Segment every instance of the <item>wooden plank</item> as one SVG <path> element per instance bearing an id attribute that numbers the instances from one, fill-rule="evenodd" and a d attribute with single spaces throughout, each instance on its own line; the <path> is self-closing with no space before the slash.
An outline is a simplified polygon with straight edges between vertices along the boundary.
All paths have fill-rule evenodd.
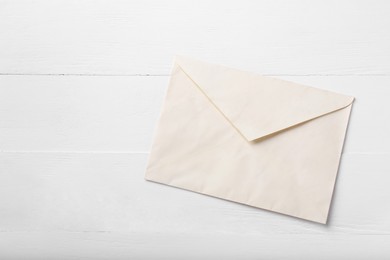
<path id="1" fill-rule="evenodd" d="M 93 76 L 0 76 L 0 150 L 7 151 L 104 151 L 129 152 L 148 152 L 151 145 L 154 131 L 159 116 L 169 77 Z M 338 92 L 351 95 L 356 97 L 351 118 L 345 146 L 344 153 L 381 153 L 390 154 L 390 140 L 388 136 L 390 129 L 390 121 L 385 119 L 390 117 L 390 106 L 388 102 L 390 77 L 386 76 L 285 76 L 281 78 Z"/>
<path id="2" fill-rule="evenodd" d="M 0 233 L 0 250 L 4 259 L 57 259 L 62 260 L 91 259 L 235 259 L 287 259 L 296 260 L 316 259 L 320 260 L 337 259 L 369 259 L 378 260 L 387 259 L 390 255 L 388 235 L 267 235 L 258 234 L 254 235 L 225 233 L 209 234 L 200 231 L 192 234 L 182 233 L 177 234 L 167 233 L 111 232 L 107 233 L 75 232 L 52 232 L 48 233 L 36 232 Z"/>
<path id="3" fill-rule="evenodd" d="M 119 75 L 154 74 L 169 74 L 173 56 L 177 54 L 184 54 L 223 64 L 268 74 L 344 74 L 390 74 L 390 30 L 389 2 L 384 0 L 351 2 L 346 0 L 342 1 L 287 1 L 283 0 L 271 1 L 233 1 L 229 0 L 217 1 L 198 1 L 191 3 L 184 1 L 131 1 L 88 0 L 76 1 L 63 0 L 49 1 L 0 1 L 0 74 L 110 74 Z"/>
<path id="4" fill-rule="evenodd" d="M 72 151 L 87 150 L 144 151 L 149 149 L 151 143 L 152 131 L 156 123 L 163 97 L 168 81 L 168 77 L 80 77 L 32 76 L 0 76 L 0 150 L 43 150 L 48 151 L 65 150 Z"/>
<path id="5" fill-rule="evenodd" d="M 256 236 L 275 235 L 312 234 L 333 236 L 338 234 L 351 235 L 390 235 L 390 210 L 388 184 L 390 169 L 388 165 L 389 155 L 368 154 L 352 154 L 343 156 L 329 220 L 328 226 L 283 215 L 151 182 L 145 181 L 143 177 L 148 154 L 107 153 L 44 153 L 2 152 L 0 156 L 1 173 L 0 178 L 0 232 L 97 232 L 115 232 L 155 234 L 232 234 L 243 234 Z"/>

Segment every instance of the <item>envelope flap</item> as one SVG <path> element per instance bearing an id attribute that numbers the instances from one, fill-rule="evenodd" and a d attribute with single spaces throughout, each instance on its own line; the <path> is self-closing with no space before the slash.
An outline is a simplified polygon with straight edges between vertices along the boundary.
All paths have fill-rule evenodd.
<path id="1" fill-rule="evenodd" d="M 177 64 L 184 72 L 199 88 L 208 99 L 235 128 L 249 141 L 264 137 L 343 108 L 350 105 L 355 98 L 287 81 L 263 76 L 257 74 L 199 61 L 185 57 L 180 56 L 175 58 Z"/>

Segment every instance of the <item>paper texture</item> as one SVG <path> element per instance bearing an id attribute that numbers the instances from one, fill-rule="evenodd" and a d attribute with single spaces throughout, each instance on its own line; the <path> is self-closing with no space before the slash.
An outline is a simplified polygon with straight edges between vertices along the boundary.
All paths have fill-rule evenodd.
<path id="1" fill-rule="evenodd" d="M 168 89 L 159 121 L 147 167 L 145 179 L 248 205 L 321 223 L 326 223 L 351 108 L 354 98 L 343 95 L 298 84 L 182 57 L 176 57 Z"/>

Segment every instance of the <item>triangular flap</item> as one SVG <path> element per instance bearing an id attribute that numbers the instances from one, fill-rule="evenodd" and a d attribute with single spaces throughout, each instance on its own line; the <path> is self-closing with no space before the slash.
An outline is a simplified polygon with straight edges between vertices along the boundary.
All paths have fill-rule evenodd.
<path id="1" fill-rule="evenodd" d="M 175 58 L 177 64 L 184 72 L 199 88 L 230 123 L 249 141 L 261 138 L 324 115 L 343 108 L 349 105 L 353 102 L 354 98 L 336 93 L 307 86 L 283 80 L 263 76 L 253 73 L 243 71 L 179 56 Z"/>

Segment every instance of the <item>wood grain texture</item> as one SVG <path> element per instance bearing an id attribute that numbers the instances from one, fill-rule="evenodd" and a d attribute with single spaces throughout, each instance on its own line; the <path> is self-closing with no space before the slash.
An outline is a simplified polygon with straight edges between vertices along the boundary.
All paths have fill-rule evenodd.
<path id="1" fill-rule="evenodd" d="M 309 1 L 305 0 L 291 1 L 282 0 L 270 1 L 233 0 L 215 1 L 174 1 L 114 1 L 102 0 L 4 1 L 0 1 L 0 73 L 25 74 L 112 74 L 116 75 L 169 74 L 174 54 L 185 54 L 210 61 L 268 74 L 354 74 L 390 74 L 390 34 L 388 29 L 390 24 L 388 13 L 390 3 L 384 0 L 366 1 Z"/>
<path id="2" fill-rule="evenodd" d="M 114 77 L 54 76 L 0 76 L 0 104 L 1 150 L 53 151 L 124 151 L 147 152 L 151 143 L 151 135 L 159 114 L 159 111 L 168 81 L 168 77 Z"/>
<path id="3" fill-rule="evenodd" d="M 243 234 L 210 234 L 180 233 L 176 234 L 170 233 L 126 232 L 104 233 L 74 232 L 60 233 L 56 232 L 36 233 L 25 232 L 21 233 L 0 233 L 0 249 L 5 257 L 11 260 L 24 259 L 27 254 L 29 259 L 58 259 L 62 260 L 89 259 L 184 259 L 257 259 L 261 258 L 268 259 L 317 259 L 321 260 L 334 259 L 380 259 L 389 254 L 388 243 L 384 236 L 377 235 L 373 236 L 339 235 L 307 235 L 303 236 L 289 235 L 285 236 L 275 235 L 256 236 Z"/>
<path id="4" fill-rule="evenodd" d="M 147 181 L 143 178 L 148 154 L 110 153 L 21 153 L 1 153 L 1 161 L 4 169 L 1 177 L 0 201 L 2 217 L 0 224 L 0 232 L 24 231 L 121 232 L 189 233 L 212 234 L 235 234 L 242 233 L 254 235 L 279 234 L 323 234 L 390 235 L 390 204 L 382 202 L 390 200 L 387 183 L 382 180 L 386 178 L 390 167 L 383 163 L 390 158 L 386 155 L 344 155 L 341 167 L 328 225 L 323 225 L 203 195 Z"/>
<path id="5" fill-rule="evenodd" d="M 2 256 L 11 259 L 27 255 L 36 259 L 49 259 L 54 256 L 58 259 L 79 259 L 89 258 L 100 259 L 128 257 L 153 258 L 171 258 L 178 259 L 189 254 L 195 259 L 199 257 L 257 258 L 306 259 L 318 259 L 359 257 L 363 259 L 368 256 L 380 259 L 390 253 L 388 246 L 390 239 L 390 214 L 388 184 L 384 182 L 390 169 L 385 163 L 389 158 L 384 155 L 344 155 L 341 167 L 328 225 L 326 226 L 186 191 L 145 181 L 143 176 L 147 158 L 147 154 L 105 153 L 1 153 L 1 161 L 4 168 L 1 175 L 0 204 L 1 219 L 0 224 L 0 251 Z"/>
<path id="6" fill-rule="evenodd" d="M 390 257 L 390 194 L 389 190 L 390 130 L 390 105 L 388 99 L 390 92 L 390 17 L 388 13 L 390 2 L 382 0 L 336 1 L 279 0 L 241 1 L 179 1 L 37 0 L 0 1 L 0 259 L 308 259 L 386 259 Z M 326 226 L 146 181 L 143 176 L 157 121 L 169 78 L 173 58 L 178 53 L 201 59 L 350 95 L 356 98 L 352 113 L 329 218 Z"/>
<path id="7" fill-rule="evenodd" d="M 155 127 L 169 80 L 168 76 L 151 77 L 113 76 L 11 76 L 0 76 L 0 104 L 1 150 L 6 151 L 102 151 L 149 152 Z M 389 92 L 390 76 L 284 76 L 279 78 L 338 92 L 350 95 L 355 97 L 344 153 L 371 153 L 390 154 L 390 140 L 388 136 L 390 129 L 390 122 L 385 119 L 390 117 L 390 110 L 387 103 Z"/>

